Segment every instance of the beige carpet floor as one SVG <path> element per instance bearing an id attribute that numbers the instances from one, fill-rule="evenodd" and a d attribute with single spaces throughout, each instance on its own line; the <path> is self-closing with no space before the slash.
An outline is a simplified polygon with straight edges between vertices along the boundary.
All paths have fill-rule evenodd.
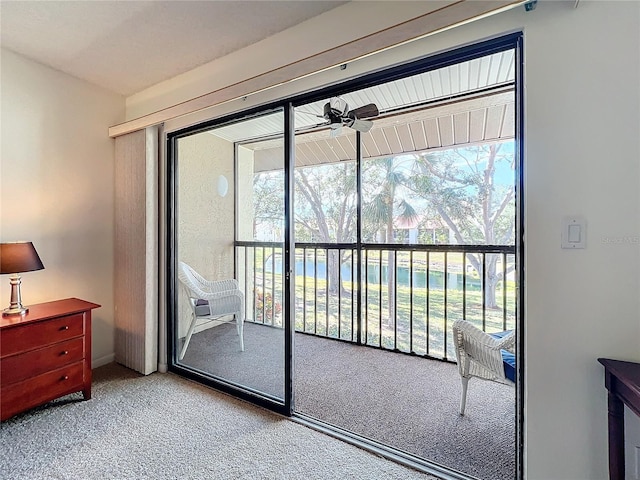
<path id="1" fill-rule="evenodd" d="M 155 373 L 144 378 L 120 366 L 113 364 L 94 370 L 93 399 L 84 402 L 76 393 L 0 423 L 0 476 L 3 480 L 76 479 L 80 480 L 129 479 L 360 479 L 434 480 L 430 477 L 374 455 L 267 411 L 170 374 Z"/>
<path id="2" fill-rule="evenodd" d="M 511 386 L 475 379 L 470 380 L 466 416 L 458 415 L 461 390 L 460 376 L 455 364 L 355 345 L 298 333 L 295 337 L 295 407 L 296 411 L 427 460 L 484 480 L 509 480 L 515 478 L 515 389 Z M 184 358 L 184 364 L 282 398 L 284 394 L 284 336 L 282 330 L 251 323 L 245 323 L 245 351 L 241 353 L 234 325 L 222 325 L 194 335 Z"/>

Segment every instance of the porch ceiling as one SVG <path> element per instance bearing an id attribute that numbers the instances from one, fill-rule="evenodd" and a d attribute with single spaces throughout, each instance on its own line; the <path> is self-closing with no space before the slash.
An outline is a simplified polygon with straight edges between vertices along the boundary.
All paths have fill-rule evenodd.
<path id="1" fill-rule="evenodd" d="M 381 112 L 370 132 L 363 135 L 363 158 L 371 158 L 514 138 L 514 102 L 513 85 L 515 69 L 514 52 L 510 50 L 489 55 L 344 94 L 340 96 L 352 108 L 374 102 Z M 295 108 L 296 145 L 296 166 L 306 166 L 355 159 L 355 131 L 345 127 L 339 136 L 332 139 L 322 115 L 327 98 Z M 254 150 L 255 172 L 281 169 L 283 165 L 282 138 L 284 128 L 282 114 L 275 113 L 215 128 L 210 133 L 232 142 L 239 142 L 246 148 Z"/>
<path id="2" fill-rule="evenodd" d="M 374 121 L 374 126 L 368 134 L 362 135 L 363 145 L 363 158 L 372 158 L 488 142 L 513 138 L 515 132 L 514 97 L 513 90 L 500 93 L 444 102 L 439 105 L 406 113 L 382 116 Z M 306 133 L 296 134 L 295 166 L 307 166 L 355 159 L 355 134 L 352 129 L 342 128 L 342 134 L 334 138 L 330 137 L 329 129 L 326 128 Z M 255 172 L 282 169 L 282 139 L 246 143 L 244 147 L 254 150 Z"/>

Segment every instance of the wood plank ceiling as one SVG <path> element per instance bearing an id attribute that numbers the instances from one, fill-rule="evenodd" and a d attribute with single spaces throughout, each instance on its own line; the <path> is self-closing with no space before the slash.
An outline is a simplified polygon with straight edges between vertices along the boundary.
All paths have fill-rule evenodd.
<path id="1" fill-rule="evenodd" d="M 364 158 L 373 158 L 496 141 L 513 138 L 515 133 L 515 98 L 513 88 L 515 62 L 514 51 L 505 51 L 341 95 L 351 108 L 375 102 L 381 113 L 370 132 L 362 135 Z M 295 158 L 297 167 L 351 160 L 355 158 L 355 131 L 345 127 L 334 139 L 321 116 L 327 98 L 295 108 L 296 147 Z M 283 168 L 282 142 L 283 122 L 280 112 L 220 127 L 210 132 L 229 141 L 237 142 L 254 151 L 255 171 L 265 171 Z M 276 136 L 280 139 L 264 139 Z"/>
<path id="2" fill-rule="evenodd" d="M 408 113 L 389 116 L 374 120 L 374 125 L 370 132 L 362 135 L 363 151 L 363 158 L 373 158 L 414 153 L 430 150 L 512 139 L 515 134 L 515 107 L 513 90 L 493 95 L 459 101 Z M 334 138 L 330 137 L 330 129 L 326 129 L 296 135 L 295 166 L 308 166 L 356 159 L 354 130 L 342 128 L 342 134 Z M 263 171 L 281 169 L 283 160 L 282 139 L 246 143 L 244 147 L 254 150 L 255 171 Z"/>

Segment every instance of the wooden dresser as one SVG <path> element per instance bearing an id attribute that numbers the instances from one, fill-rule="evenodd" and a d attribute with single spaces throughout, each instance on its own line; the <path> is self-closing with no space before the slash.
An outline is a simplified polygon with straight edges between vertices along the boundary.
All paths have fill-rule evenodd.
<path id="1" fill-rule="evenodd" d="M 0 322 L 0 419 L 4 420 L 19 413 L 67 394 L 82 391 L 85 400 L 91 398 L 91 310 L 101 306 L 96 304 L 75 298 L 66 299 L 29 306 L 29 311 L 24 315 L 1 317 Z"/>

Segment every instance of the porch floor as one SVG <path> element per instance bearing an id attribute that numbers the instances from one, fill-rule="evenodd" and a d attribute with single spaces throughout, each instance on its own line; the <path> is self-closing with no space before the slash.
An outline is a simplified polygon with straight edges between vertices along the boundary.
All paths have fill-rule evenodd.
<path id="1" fill-rule="evenodd" d="M 515 392 L 513 387 L 475 379 L 470 380 L 466 412 L 462 418 L 458 413 L 461 390 L 460 379 L 455 364 L 395 353 L 298 333 L 295 337 L 295 411 L 478 478 L 489 480 L 511 479 L 515 477 Z M 283 379 L 282 330 L 246 322 L 245 327 L 245 352 L 240 352 L 234 325 L 222 325 L 194 335 L 182 363 L 281 397 Z"/>

